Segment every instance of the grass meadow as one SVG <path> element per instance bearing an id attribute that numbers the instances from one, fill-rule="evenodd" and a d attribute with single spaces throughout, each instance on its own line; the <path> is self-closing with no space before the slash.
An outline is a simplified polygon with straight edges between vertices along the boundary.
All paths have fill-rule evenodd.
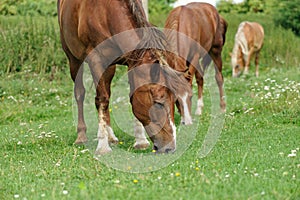
<path id="1" fill-rule="evenodd" d="M 210 122 L 210 113 L 209 106 L 205 107 L 203 115 L 199 117 L 200 125 L 195 138 L 190 146 L 181 157 L 166 167 L 157 171 L 146 173 L 131 173 L 115 170 L 94 159 L 93 155 L 82 146 L 72 145 L 76 138 L 76 126 L 72 110 L 73 96 L 73 84 L 68 72 L 67 60 L 60 47 L 57 22 L 55 18 L 40 18 L 0 17 L 0 117 L 0 199 L 163 199 L 289 199 L 293 200 L 300 199 L 300 90 L 300 38 L 296 38 L 292 33 L 275 26 L 269 16 L 261 15 L 223 15 L 229 24 L 226 43 L 223 51 L 225 88 L 226 93 L 227 109 L 222 133 L 212 152 L 207 157 L 199 159 L 197 152 L 200 147 Z M 254 20 L 260 22 L 265 28 L 265 44 L 261 52 L 260 77 L 256 78 L 254 74 L 254 65 L 250 69 L 250 74 L 237 79 L 231 78 L 231 71 L 229 53 L 232 49 L 235 31 L 242 20 Z M 134 139 L 116 131 L 118 136 L 124 149 L 132 149 Z M 205 104 L 210 105 L 209 93 L 205 87 Z M 155 24 L 162 26 L 163 22 L 156 19 Z"/>

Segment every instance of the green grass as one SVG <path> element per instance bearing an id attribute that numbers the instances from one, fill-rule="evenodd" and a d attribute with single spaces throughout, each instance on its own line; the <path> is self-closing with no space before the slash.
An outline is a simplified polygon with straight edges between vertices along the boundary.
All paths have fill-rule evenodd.
<path id="1" fill-rule="evenodd" d="M 269 74 L 261 72 L 261 77 L 257 78 L 250 76 L 238 79 L 226 77 L 227 113 L 222 135 L 210 155 L 202 159 L 198 158 L 197 153 L 201 145 L 209 123 L 209 107 L 205 106 L 205 111 L 200 120 L 202 125 L 189 149 L 177 160 L 167 167 L 157 171 L 148 173 L 135 174 L 117 171 L 105 166 L 93 158 L 92 154 L 84 151 L 84 147 L 79 147 L 72 145 L 77 135 L 72 112 L 72 83 L 68 74 L 58 73 L 53 81 L 49 81 L 49 74 L 42 75 L 21 73 L 13 74 L 1 78 L 0 128 L 1 140 L 0 145 L 1 161 L 0 165 L 1 169 L 0 194 L 1 199 L 14 199 L 18 194 L 20 199 L 80 199 L 84 198 L 91 199 L 214 199 L 295 199 L 299 198 L 299 181 L 300 99 L 299 95 L 300 87 L 300 82 L 296 74 L 298 68 L 290 68 Z M 273 87 L 271 84 L 286 88 L 293 88 L 282 93 L 279 99 L 260 99 L 270 91 L 276 96 L 277 89 L 263 90 L 267 86 Z M 125 149 L 132 149 L 133 139 L 117 133 L 123 144 Z M 292 150 L 297 150 L 296 157 L 288 157 Z M 210 100 L 206 94 L 205 99 L 207 106 Z"/>
<path id="2" fill-rule="evenodd" d="M 24 48 L 24 54 L 29 58 L 22 64 L 7 66 L 7 62 L 19 62 L 13 53 L 2 52 L 6 56 L 1 57 L 0 96 L 0 157 L 0 199 L 143 199 L 284 199 L 300 199 L 299 176 L 300 162 L 299 158 L 300 124 L 300 90 L 299 67 L 299 38 L 294 37 L 291 33 L 275 27 L 268 21 L 268 17 L 256 17 L 267 27 L 266 32 L 267 38 L 262 54 L 262 65 L 259 78 L 254 77 L 253 66 L 249 75 L 238 79 L 231 78 L 230 63 L 227 56 L 232 47 L 232 40 L 239 21 L 246 18 L 254 19 L 254 16 L 224 16 L 230 23 L 226 45 L 224 49 L 224 69 L 227 110 L 222 134 L 213 150 L 207 157 L 200 159 L 197 153 L 200 148 L 210 122 L 209 94 L 205 87 L 205 110 L 200 119 L 201 125 L 191 145 L 180 158 L 161 170 L 147 173 L 126 173 L 109 168 L 93 158 L 92 154 L 86 151 L 84 146 L 72 145 L 76 138 L 76 127 L 72 113 L 73 84 L 67 71 L 66 61 L 59 45 L 51 43 L 52 53 L 49 65 L 40 58 L 49 54 L 34 50 L 28 52 Z M 124 143 L 118 145 L 123 149 L 132 151 L 133 138 L 117 132 L 118 137 Z M 51 67 L 56 65 L 53 59 L 60 60 L 58 66 L 66 68 L 52 73 L 40 73 L 46 71 L 46 66 Z M 17 30 L 15 36 L 9 36 L 22 39 L 14 41 L 26 46 L 26 42 Z M 12 25 L 6 19 L 1 18 L 1 30 Z M 16 69 L 17 65 L 21 67 L 18 73 L 7 73 L 8 69 Z M 292 150 L 296 150 L 296 156 L 288 157 Z M 30 40 L 29 47 L 39 44 Z M 30 25 L 26 25 L 18 30 L 28 29 Z M 52 35 L 53 41 L 57 41 L 57 35 Z M 19 45 L 15 49 L 23 49 Z M 36 57 L 31 59 L 33 53 Z M 51 33 L 57 34 L 57 30 Z M 276 54 L 280 59 L 276 60 Z"/>

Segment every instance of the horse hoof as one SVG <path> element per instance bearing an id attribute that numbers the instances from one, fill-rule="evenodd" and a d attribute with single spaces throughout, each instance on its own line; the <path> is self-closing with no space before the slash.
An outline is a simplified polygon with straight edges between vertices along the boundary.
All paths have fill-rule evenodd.
<path id="1" fill-rule="evenodd" d="M 75 142 L 76 145 L 81 145 L 87 143 L 88 140 L 85 134 L 78 134 L 78 136 Z"/>
<path id="2" fill-rule="evenodd" d="M 195 112 L 195 115 L 199 115 L 198 116 L 202 115 L 202 110 L 201 109 L 197 109 Z"/>
<path id="3" fill-rule="evenodd" d="M 109 147 L 110 148 L 101 148 L 96 150 L 95 152 L 95 156 L 98 156 L 106 154 L 112 151 L 113 150 Z"/>
<path id="4" fill-rule="evenodd" d="M 119 142 L 118 138 L 114 137 L 116 138 L 109 138 L 109 143 L 112 144 L 118 144 Z"/>
<path id="5" fill-rule="evenodd" d="M 137 143 L 137 141 L 134 145 L 134 148 L 137 150 L 143 150 L 147 149 L 150 145 L 148 141 L 146 142 L 148 143 Z"/>

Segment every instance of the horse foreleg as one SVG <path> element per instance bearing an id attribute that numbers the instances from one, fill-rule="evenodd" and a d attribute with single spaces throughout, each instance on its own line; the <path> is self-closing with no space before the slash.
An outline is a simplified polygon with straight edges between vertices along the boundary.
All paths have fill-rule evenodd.
<path id="1" fill-rule="evenodd" d="M 254 50 L 254 48 L 250 48 L 250 49 L 247 56 L 246 57 L 245 62 L 245 66 L 244 73 L 245 75 L 249 73 L 249 70 L 251 58 L 253 54 Z"/>
<path id="2" fill-rule="evenodd" d="M 109 66 L 103 73 L 101 66 L 98 64 L 93 65 L 89 63 L 90 65 L 91 73 L 92 73 L 96 89 L 95 103 L 98 113 L 98 130 L 97 135 L 98 143 L 95 154 L 97 155 L 104 154 L 111 151 L 109 144 L 109 142 L 113 143 L 117 143 L 118 141 L 111 127 L 110 122 L 109 105 L 110 93 L 111 95 L 110 87 L 111 81 L 114 75 L 115 71 L 115 66 Z"/>
<path id="3" fill-rule="evenodd" d="M 202 59 L 201 64 L 202 62 L 202 70 L 199 65 L 199 70 L 197 70 L 195 74 L 197 86 L 198 88 L 198 94 L 197 107 L 195 113 L 197 115 L 201 115 L 203 110 L 204 105 L 203 96 L 203 89 L 204 81 L 203 76 L 204 78 L 204 73 L 207 67 L 211 62 L 212 60 L 210 55 L 208 54 L 206 54 Z"/>
<path id="4" fill-rule="evenodd" d="M 143 150 L 149 147 L 150 143 L 148 141 L 146 137 L 144 128 L 140 121 L 138 121 L 135 117 L 134 122 L 134 131 L 135 141 L 134 148 L 136 149 Z"/>
<path id="5" fill-rule="evenodd" d="M 197 107 L 195 113 L 196 115 L 200 115 L 202 114 L 203 106 L 204 108 L 203 95 L 203 82 L 204 84 L 203 76 L 197 71 L 195 74 L 197 84 L 198 88 L 198 94 Z"/>

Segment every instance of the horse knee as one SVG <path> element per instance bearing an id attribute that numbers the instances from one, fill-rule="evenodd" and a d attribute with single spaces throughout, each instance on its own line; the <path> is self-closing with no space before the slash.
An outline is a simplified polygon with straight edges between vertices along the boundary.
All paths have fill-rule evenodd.
<path id="1" fill-rule="evenodd" d="M 97 110 L 101 109 L 102 110 L 108 110 L 109 104 L 109 98 L 107 97 L 95 97 L 95 103 Z"/>
<path id="2" fill-rule="evenodd" d="M 85 89 L 82 85 L 82 87 L 75 86 L 74 90 L 75 98 L 77 102 L 83 102 L 85 97 Z"/>

